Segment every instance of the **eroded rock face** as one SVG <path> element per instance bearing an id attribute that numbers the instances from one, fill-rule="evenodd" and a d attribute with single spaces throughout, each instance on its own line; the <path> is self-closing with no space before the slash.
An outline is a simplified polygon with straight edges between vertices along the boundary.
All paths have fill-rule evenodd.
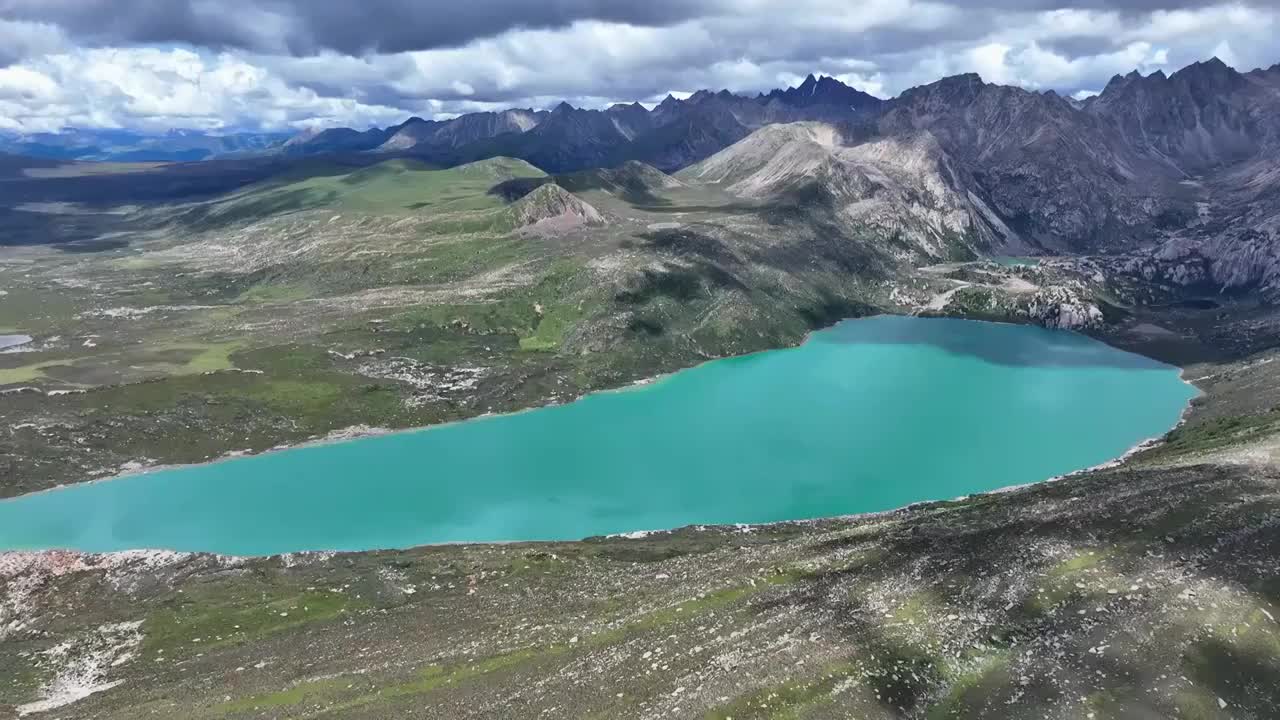
<path id="1" fill-rule="evenodd" d="M 841 223 L 855 233 L 869 233 L 894 240 L 883 248 L 903 260 L 941 259 L 972 252 L 1000 241 L 1007 228 L 991 222 L 992 215 L 979 198 L 966 191 L 962 174 L 936 139 L 928 130 L 894 136 L 864 138 L 829 123 L 801 122 L 768 126 L 678 175 L 691 183 L 714 183 L 743 198 L 788 203 L 797 201 L 816 202 L 832 208 Z"/>
<path id="2" fill-rule="evenodd" d="M 516 224 L 518 228 L 548 231 L 571 228 L 583 225 L 604 225 L 606 222 L 604 217 L 596 208 L 554 183 L 548 183 L 540 186 L 518 201 L 513 209 Z"/>
<path id="3" fill-rule="evenodd" d="M 1041 293 L 1027 303 L 1026 310 L 1028 317 L 1044 327 L 1076 330 L 1100 327 L 1104 321 L 1102 312 L 1094 303 L 1065 288 L 1052 288 Z"/>
<path id="4" fill-rule="evenodd" d="M 1141 238 L 1152 213 L 1161 209 L 1150 182 L 1137 180 L 1153 175 L 1142 159 L 1134 155 L 1115 131 L 1058 96 L 985 83 L 975 74 L 952 77 L 908 91 L 893 101 L 879 123 L 878 132 L 892 136 L 926 129 L 971 177 L 967 188 L 986 201 L 1023 242 L 1060 251 L 1080 251 L 1102 246 L 1127 245 Z"/>

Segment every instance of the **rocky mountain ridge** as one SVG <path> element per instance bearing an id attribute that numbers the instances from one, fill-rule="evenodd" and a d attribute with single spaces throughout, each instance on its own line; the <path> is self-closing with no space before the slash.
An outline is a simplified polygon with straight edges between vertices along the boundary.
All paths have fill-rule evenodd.
<path id="1" fill-rule="evenodd" d="M 1205 271 L 1221 285 L 1238 288 L 1273 284 L 1280 271 L 1272 269 L 1268 246 L 1280 221 L 1280 179 L 1272 169 L 1280 149 L 1280 66 L 1242 74 L 1215 58 L 1173 72 L 1116 76 L 1099 95 L 1079 103 L 1055 94 L 987 83 L 975 74 L 953 75 L 882 101 L 829 77 L 808 77 L 798 86 L 752 97 L 702 90 L 682 100 L 670 95 L 650 111 L 637 103 L 590 111 L 562 103 L 550 112 L 512 111 L 464 116 L 444 123 L 412 121 L 391 131 L 329 131 L 290 146 L 302 154 L 331 148 L 397 150 L 447 165 L 497 156 L 521 157 L 552 174 L 640 161 L 668 173 L 687 168 L 770 126 L 798 122 L 826 122 L 855 144 L 874 140 L 888 147 L 934 143 L 946 163 L 949 188 L 986 230 L 991 245 L 1020 253 L 1079 254 L 1127 252 L 1161 245 L 1165 259 L 1203 251 L 1216 270 Z M 882 158 L 880 164 L 915 163 L 918 158 L 910 153 Z M 754 153 L 771 143 L 753 140 Z M 466 133 L 445 130 L 471 125 Z"/>
<path id="2" fill-rule="evenodd" d="M 817 202 L 850 232 L 868 234 L 890 255 L 910 263 L 989 254 L 1111 257 L 1101 266 L 1186 292 L 1260 292 L 1265 299 L 1280 297 L 1280 254 L 1275 244 L 1280 218 L 1280 65 L 1241 74 L 1215 58 L 1172 72 L 1116 76 L 1098 96 L 1083 101 L 985 82 L 976 74 L 953 75 L 882 101 L 828 77 L 809 77 L 795 87 L 752 97 L 703 90 L 681 100 L 670 95 L 651 109 L 634 102 L 594 111 L 562 103 L 549 111 L 521 110 L 469 114 L 445 121 L 411 119 L 394 127 L 361 131 L 338 128 L 295 137 L 281 147 L 281 160 L 328 153 L 363 165 L 380 156 L 413 158 L 448 168 L 493 157 L 515 157 L 557 176 L 641 163 L 666 173 L 691 173 L 751 202 L 777 199 L 813 211 Z M 643 205 L 647 192 L 641 185 L 629 195 Z"/>
<path id="3" fill-rule="evenodd" d="M 670 172 L 710 155 L 768 124 L 806 120 L 840 120 L 876 113 L 885 101 L 848 86 L 834 78 L 809 76 L 801 85 L 752 98 L 724 91 L 701 90 L 682 100 L 669 96 L 651 110 L 637 103 L 615 105 L 603 110 L 577 108 L 564 101 L 550 111 L 510 110 L 499 113 L 475 113 L 444 121 L 427 121 L 416 117 L 398 126 L 361 132 L 340 128 L 298 137 L 289 143 L 286 152 L 304 155 L 338 152 L 393 151 L 426 155 L 428 159 L 457 163 L 501 155 L 526 159 L 551 172 L 565 172 L 638 160 Z M 450 128 L 471 127 L 471 132 L 457 133 Z"/>

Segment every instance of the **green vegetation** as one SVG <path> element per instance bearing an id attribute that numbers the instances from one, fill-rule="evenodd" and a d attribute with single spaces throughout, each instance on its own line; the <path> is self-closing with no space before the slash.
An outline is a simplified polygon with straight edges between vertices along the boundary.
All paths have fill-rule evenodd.
<path id="1" fill-rule="evenodd" d="M 222 717 L 259 711 L 271 711 L 308 704 L 321 705 L 345 694 L 352 683 L 351 679 L 343 677 L 311 681 L 305 681 L 281 691 L 254 695 L 213 706 L 208 716 L 213 717 Z"/>
<path id="2" fill-rule="evenodd" d="M 1149 453 L 1145 457 L 1160 457 L 1205 452 L 1243 443 L 1256 436 L 1273 434 L 1280 426 L 1280 409 L 1274 408 L 1259 414 L 1215 417 L 1198 421 L 1192 421 L 1175 428 L 1166 435 L 1165 443 Z"/>
<path id="3" fill-rule="evenodd" d="M 194 598 L 178 596 L 148 616 L 143 628 L 146 639 L 143 648 L 144 655 L 150 658 L 166 654 L 166 659 L 207 651 L 213 648 L 260 641 L 263 637 L 309 624 L 332 620 L 345 613 L 362 608 L 364 604 L 345 593 L 311 590 L 292 595 L 263 595 L 259 597 L 237 594 L 221 595 L 229 590 L 221 587 L 219 594 Z"/>
<path id="4" fill-rule="evenodd" d="M 179 361 L 168 363 L 162 361 L 154 365 L 173 375 L 198 374 L 230 369 L 234 366 L 230 356 L 242 347 L 242 342 L 238 341 L 217 343 L 209 343 L 197 345 L 179 344 L 158 347 L 152 352 L 161 357 L 168 353 L 176 353 Z"/>
<path id="5" fill-rule="evenodd" d="M 67 367 L 68 363 L 48 362 L 41 362 L 10 368 L 0 368 L 0 385 L 27 383 L 46 377 L 46 370 L 57 367 Z"/>
<path id="6" fill-rule="evenodd" d="M 413 160 L 395 159 L 343 174 L 317 174 L 292 182 L 270 181 L 235 194 L 190 219 L 205 225 L 245 221 L 308 209 L 327 208 L 342 212 L 386 214 L 432 214 L 474 211 L 502 207 L 501 197 L 488 193 L 498 183 L 517 178 L 542 178 L 544 173 L 525 162 L 508 158 L 494 158 L 453 168 L 440 170 Z"/>
<path id="7" fill-rule="evenodd" d="M 1060 604 L 1072 599 L 1086 599 L 1097 594 L 1105 594 L 1105 589 L 1097 588 L 1099 576 L 1107 577 L 1104 563 L 1110 552 L 1096 549 L 1079 551 L 1049 569 L 1046 573 L 1033 594 L 1028 597 L 1027 610 L 1035 614 L 1042 614 L 1050 611 Z"/>
<path id="8" fill-rule="evenodd" d="M 866 671 L 858 662 L 832 664 L 823 669 L 818 676 L 810 679 L 799 679 L 760 689 L 707 713 L 706 720 L 746 720 L 760 718 L 774 718 L 779 720 L 798 717 L 801 710 L 817 705 L 838 702 L 847 710 L 852 702 L 854 707 L 861 705 L 875 707 L 874 701 L 868 702 L 858 691 L 846 693 L 837 700 L 831 693 L 843 682 L 862 675 Z"/>

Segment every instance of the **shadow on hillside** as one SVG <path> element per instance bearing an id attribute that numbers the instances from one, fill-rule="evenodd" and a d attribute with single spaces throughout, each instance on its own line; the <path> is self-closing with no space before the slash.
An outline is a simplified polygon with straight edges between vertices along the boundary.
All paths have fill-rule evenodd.
<path id="1" fill-rule="evenodd" d="M 497 197 L 508 203 L 517 201 L 543 185 L 554 182 L 554 177 L 538 177 L 536 178 L 515 178 L 500 182 L 489 189 L 486 194 Z"/>
<path id="2" fill-rule="evenodd" d="M 658 270 L 646 268 L 639 273 L 636 280 L 615 294 L 615 301 L 629 305 L 642 305 L 656 298 L 663 297 L 682 302 L 687 302 L 707 297 L 711 288 L 729 288 L 746 292 L 747 286 L 731 273 L 716 265 L 703 261 L 696 261 L 691 268 L 675 267 Z"/>
<path id="3" fill-rule="evenodd" d="M 654 250 L 664 251 L 680 257 L 701 257 L 716 263 L 727 265 L 739 264 L 740 260 L 724 242 L 713 236 L 689 227 L 663 229 L 638 233 L 634 237 L 644 242 L 644 246 Z M 629 239 L 623 241 L 623 247 L 635 246 L 635 242 Z"/>
<path id="4" fill-rule="evenodd" d="M 68 253 L 90 253 L 126 247 L 130 242 L 123 236 L 130 228 L 128 221 L 120 216 L 111 214 L 73 212 L 62 214 L 0 208 L 0 247 L 13 246 L 48 245 Z"/>
<path id="5" fill-rule="evenodd" d="M 1080 334 L 1047 329 L 1038 326 L 992 323 L 946 318 L 910 318 L 894 316 L 881 316 L 837 325 L 821 336 L 824 342 L 851 344 L 889 344 L 928 345 L 953 354 L 975 357 L 994 364 L 1023 367 L 1104 367 L 1137 370 L 1171 371 L 1171 366 L 1141 355 L 1117 350 Z"/>
<path id="6" fill-rule="evenodd" d="M 60 244 L 55 247 L 60 251 L 71 254 L 88 254 L 123 249 L 130 245 L 129 240 L 119 237 L 110 237 L 76 241 Z"/>
<path id="7" fill-rule="evenodd" d="M 83 174 L 49 177 L 25 177 L 9 179 L 4 182 L 4 201 L 12 206 L 27 202 L 73 202 L 94 207 L 110 207 L 122 205 L 154 205 L 202 200 L 225 194 L 252 184 L 272 180 L 302 181 L 311 177 L 349 172 L 389 158 L 381 155 L 350 154 L 327 156 L 323 159 L 278 156 L 174 163 L 143 169 L 123 169 L 119 172 L 87 172 Z"/>
<path id="8" fill-rule="evenodd" d="M 499 183 L 489 190 L 488 194 L 497 196 L 508 202 L 516 201 L 543 184 L 553 182 L 568 191 L 575 194 L 596 191 L 610 193 L 639 210 L 654 212 L 720 212 L 728 214 L 736 214 L 746 211 L 754 211 L 755 207 L 744 203 L 729 203 L 722 205 L 693 205 L 683 204 L 658 194 L 658 189 L 649 184 L 642 171 L 625 165 L 615 168 L 586 170 L 537 178 L 517 178 Z"/>

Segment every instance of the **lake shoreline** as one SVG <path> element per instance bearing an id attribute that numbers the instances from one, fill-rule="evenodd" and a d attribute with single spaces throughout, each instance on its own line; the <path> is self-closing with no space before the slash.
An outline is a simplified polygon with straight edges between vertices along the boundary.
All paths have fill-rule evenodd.
<path id="1" fill-rule="evenodd" d="M 473 418 L 423 427 L 398 430 L 357 426 L 336 431 L 310 442 L 274 448 L 264 452 L 251 454 L 237 453 L 204 463 L 150 467 L 142 470 L 131 468 L 125 473 L 84 483 L 65 485 L 53 489 L 61 490 L 108 480 L 139 476 L 170 469 L 189 469 L 247 457 L 259 457 L 288 450 L 334 444 L 356 439 L 397 434 L 420 433 L 482 419 L 519 415 L 533 410 L 570 405 L 591 396 L 613 394 L 654 385 L 686 369 L 642 379 L 623 386 L 584 394 L 570 401 L 528 408 L 511 413 L 487 414 Z M 863 517 L 895 512 L 907 508 L 939 502 L 949 502 L 946 497 L 936 497 L 863 513 L 818 515 L 773 521 L 738 523 L 682 523 L 659 529 L 643 529 L 629 528 L 610 535 L 643 537 L 648 534 L 673 532 L 688 527 L 732 527 L 747 528 L 792 523 L 807 523 Z M 1028 483 L 1020 483 L 960 496 L 983 495 L 1010 491 L 1122 464 L 1134 455 L 1158 443 L 1162 434 L 1138 442 L 1117 457 L 1092 466 Z M 491 544 L 495 541 L 462 540 L 458 541 L 414 543 L 375 548 L 303 550 L 296 553 L 368 552 L 456 544 L 466 545 Z M 601 536 L 606 533 L 590 532 L 580 537 L 536 539 L 516 539 L 497 542 L 566 542 Z M 1159 364 L 1178 371 L 1178 380 L 1200 394 L 1200 389 L 1186 380 L 1185 370 L 1165 363 Z M 1181 410 L 1175 427 L 1183 423 L 1193 406 L 1188 402 Z M 222 554 L 236 554 L 248 557 L 270 557 L 283 553 L 269 552 L 256 554 L 225 552 Z M 726 359 L 713 357 L 688 369 L 702 367 Z M 989 321 L 961 321 L 947 319 L 951 322 L 976 322 L 994 325 L 1016 325 Z M 16 500 L 50 492 L 43 490 L 6 500 Z M 1134 355 L 1139 354 L 1106 345 L 1110 351 Z M 767 350 L 742 355 L 741 357 L 779 351 Z M 806 335 L 801 345 L 812 340 L 815 331 Z M 800 346 L 790 346 L 782 349 L 795 349 Z M 160 546 L 159 551 L 172 552 Z"/>
<path id="2" fill-rule="evenodd" d="M 695 364 L 631 381 L 621 386 L 593 390 L 565 399 L 504 412 L 487 412 L 465 418 L 427 425 L 399 428 L 377 427 L 359 424 L 336 429 L 324 435 L 293 443 L 280 444 L 260 451 L 229 451 L 216 457 L 193 463 L 170 463 L 150 465 L 140 462 L 132 467 L 118 469 L 112 474 L 89 480 L 60 484 L 32 492 L 0 499 L 0 503 L 66 489 L 171 470 L 191 469 L 242 459 L 251 458 L 375 437 L 415 434 L 481 420 L 514 416 L 534 411 L 570 405 L 592 396 L 627 392 L 655 385 L 675 375 L 718 362 L 796 349 L 809 342 L 816 333 L 827 331 L 842 323 L 880 317 L 894 317 L 943 320 L 1017 327 L 1041 327 L 1030 323 L 1007 322 L 982 318 L 960 318 L 892 313 L 877 313 L 872 315 L 842 319 L 828 326 L 810 330 L 795 344 L 718 357 L 708 357 Z M 1138 356 L 1179 370 L 1179 377 L 1186 384 L 1203 393 L 1193 382 L 1185 379 L 1185 369 L 1143 354 L 1113 345 L 1104 339 L 1069 329 L 1043 328 L 1055 332 L 1069 333 L 1098 341 L 1117 351 Z M 1140 446 L 1157 438 L 1150 438 L 1139 443 L 1111 462 L 1117 462 L 1132 453 L 1141 450 Z M 1190 409 L 1189 405 L 1176 425 L 1170 431 L 1181 425 Z M 1083 472 L 1095 468 L 1086 468 L 1075 472 Z"/>

